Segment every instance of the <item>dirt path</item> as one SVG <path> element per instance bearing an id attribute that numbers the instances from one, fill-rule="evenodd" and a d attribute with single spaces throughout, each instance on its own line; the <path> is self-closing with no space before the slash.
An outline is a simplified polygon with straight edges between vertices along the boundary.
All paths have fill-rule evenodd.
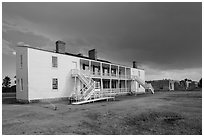
<path id="1" fill-rule="evenodd" d="M 125 96 L 117 97 L 115 101 L 93 103 L 81 105 L 67 105 L 67 102 L 61 102 L 55 103 L 57 110 L 55 111 L 51 105 L 42 103 L 28 104 L 17 104 L 3 103 L 2 108 L 2 133 L 5 134 L 201 134 L 201 127 L 202 111 L 202 99 L 201 92 L 168 92 L 162 93 L 160 92 L 153 95 L 152 94 L 148 94 L 136 96 Z M 173 132 L 167 128 L 175 128 Z"/>

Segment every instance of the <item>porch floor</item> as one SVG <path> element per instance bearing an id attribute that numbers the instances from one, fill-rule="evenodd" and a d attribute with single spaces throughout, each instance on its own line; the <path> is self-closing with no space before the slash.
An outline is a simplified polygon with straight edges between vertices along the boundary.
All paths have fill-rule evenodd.
<path id="1" fill-rule="evenodd" d="M 106 100 L 110 99 L 114 99 L 116 97 L 104 97 L 102 98 L 92 99 L 90 100 L 77 102 L 74 102 L 71 104 L 75 105 L 79 105 L 83 104 L 97 101 L 101 100 L 105 100 L 108 99 Z"/>

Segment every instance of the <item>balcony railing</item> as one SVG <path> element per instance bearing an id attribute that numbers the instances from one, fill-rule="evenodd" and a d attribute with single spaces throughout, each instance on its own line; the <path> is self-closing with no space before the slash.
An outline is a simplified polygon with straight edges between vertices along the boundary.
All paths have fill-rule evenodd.
<path id="1" fill-rule="evenodd" d="M 126 75 L 126 77 L 127 79 L 131 79 L 131 75 Z"/>
<path id="2" fill-rule="evenodd" d="M 125 93 L 130 91 L 130 88 L 111 88 L 113 89 L 108 88 L 107 89 L 103 89 L 103 92 L 114 93 L 118 94 L 119 93 Z"/>
<path id="3" fill-rule="evenodd" d="M 116 78 L 118 77 L 118 75 L 114 73 L 113 74 L 112 72 L 111 77 Z"/>
<path id="4" fill-rule="evenodd" d="M 111 88 L 107 88 L 105 89 L 101 90 L 103 89 L 95 89 L 94 94 L 93 93 L 92 98 L 103 97 L 111 97 L 122 94 L 128 94 L 126 93 L 130 92 L 130 88 L 115 88 L 109 89 Z"/>
<path id="5" fill-rule="evenodd" d="M 91 76 L 98 77 L 102 76 L 101 75 L 101 73 L 99 72 L 90 72 Z"/>
<path id="6" fill-rule="evenodd" d="M 127 79 L 131 79 L 131 75 L 120 74 L 120 75 L 113 73 L 103 73 L 101 74 L 100 72 L 96 71 L 97 72 L 86 70 L 81 70 L 81 71 L 85 76 L 94 77 L 99 77 L 112 78 Z"/>
<path id="7" fill-rule="evenodd" d="M 82 73 L 86 76 L 90 76 L 90 71 L 88 70 L 81 70 Z"/>
<path id="8" fill-rule="evenodd" d="M 110 78 L 110 74 L 108 73 L 102 73 L 102 77 Z"/>

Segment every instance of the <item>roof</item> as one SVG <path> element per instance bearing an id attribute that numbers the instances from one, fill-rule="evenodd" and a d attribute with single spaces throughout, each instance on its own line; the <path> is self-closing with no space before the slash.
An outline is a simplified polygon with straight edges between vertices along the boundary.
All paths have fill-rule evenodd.
<path id="1" fill-rule="evenodd" d="M 23 47 L 30 48 L 43 51 L 54 53 L 65 55 L 67 55 L 77 57 L 87 59 L 95 61 L 100 61 L 101 62 L 114 64 L 116 64 L 109 61 L 100 59 L 95 60 L 88 57 L 76 54 L 70 53 L 64 52 L 66 53 L 61 53 L 54 51 L 52 51 L 44 49 L 34 47 L 28 46 L 16 46 L 19 47 Z M 144 70 L 145 69 L 137 68 L 136 69 Z M 125 65 L 120 65 L 123 66 Z"/>
<path id="2" fill-rule="evenodd" d="M 87 59 L 94 60 L 94 59 L 84 56 L 70 53 L 65 52 L 65 55 L 68 55 L 78 57 Z M 110 63 L 112 62 L 100 59 L 97 59 L 97 61 L 108 63 Z M 55 53 L 56 53 L 56 52 L 55 51 Z M 63 54 L 63 53 L 62 52 L 62 54 Z"/>
<path id="3" fill-rule="evenodd" d="M 160 80 L 151 80 L 146 82 L 162 82 L 167 81 L 171 81 L 175 82 L 175 80 L 167 79 L 164 79 Z"/>
<path id="4" fill-rule="evenodd" d="M 61 53 L 53 51 L 43 49 L 34 47 L 26 46 L 17 46 L 19 47 L 23 47 L 35 49 L 44 51 L 49 52 L 60 54 L 67 55 L 71 56 L 78 57 L 86 59 L 95 60 L 88 57 L 84 56 L 71 53 L 66 53 L 68 52 L 62 53 Z M 97 61 L 99 61 L 107 63 L 111 63 L 112 62 L 100 59 L 97 59 Z"/>

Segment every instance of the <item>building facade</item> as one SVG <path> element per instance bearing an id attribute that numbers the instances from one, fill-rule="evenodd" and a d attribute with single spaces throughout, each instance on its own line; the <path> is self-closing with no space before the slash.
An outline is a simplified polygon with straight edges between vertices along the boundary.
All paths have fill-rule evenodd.
<path id="1" fill-rule="evenodd" d="M 184 91 L 189 90 L 194 90 L 198 88 L 198 82 L 197 81 L 193 81 L 188 79 L 186 79 L 176 82 L 175 83 L 175 90 L 186 90 Z"/>
<path id="2" fill-rule="evenodd" d="M 167 79 L 163 79 L 165 80 L 159 80 L 147 81 L 147 83 L 151 83 L 151 84 L 153 87 L 155 91 L 170 91 L 174 90 L 174 85 L 175 81 Z"/>
<path id="3" fill-rule="evenodd" d="M 89 52 L 89 57 L 85 57 L 81 55 L 77 55 L 68 53 L 65 53 L 64 43 L 59 40 L 56 44 L 56 52 L 39 49 L 31 47 L 21 46 L 17 47 L 16 54 L 16 96 L 17 100 L 22 101 L 27 101 L 29 102 L 35 100 L 47 99 L 64 98 L 76 97 L 79 100 L 90 100 L 93 96 L 98 98 L 106 96 L 117 95 L 130 93 L 144 93 L 147 87 L 145 81 L 145 70 L 124 66 L 112 63 L 108 61 L 97 59 L 96 52 L 93 50 Z"/>

